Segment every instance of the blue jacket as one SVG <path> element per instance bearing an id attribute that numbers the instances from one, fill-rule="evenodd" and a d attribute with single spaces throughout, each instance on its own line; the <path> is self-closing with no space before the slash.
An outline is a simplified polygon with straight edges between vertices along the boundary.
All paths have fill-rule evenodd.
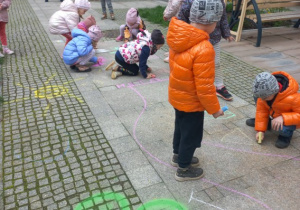
<path id="1" fill-rule="evenodd" d="M 78 59 L 80 57 L 84 56 L 88 54 L 93 50 L 92 41 L 91 39 L 86 32 L 85 32 L 80 29 L 76 28 L 72 30 L 72 36 L 73 38 L 66 46 L 63 53 L 63 58 L 64 62 L 68 65 L 73 65 Z M 94 56 L 90 61 L 96 63 L 98 58 Z"/>

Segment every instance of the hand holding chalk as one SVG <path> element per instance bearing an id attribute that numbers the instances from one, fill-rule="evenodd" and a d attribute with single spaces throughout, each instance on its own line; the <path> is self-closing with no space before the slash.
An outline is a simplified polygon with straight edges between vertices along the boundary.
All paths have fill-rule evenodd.
<path id="1" fill-rule="evenodd" d="M 227 108 L 229 107 L 225 106 L 221 108 L 223 112 L 227 111 L 229 109 Z"/>

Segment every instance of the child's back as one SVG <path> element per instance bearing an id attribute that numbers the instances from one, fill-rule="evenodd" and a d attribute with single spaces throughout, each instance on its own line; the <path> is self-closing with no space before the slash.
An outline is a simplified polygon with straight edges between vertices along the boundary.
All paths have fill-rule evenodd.
<path id="1" fill-rule="evenodd" d="M 72 36 L 73 38 L 66 46 L 64 50 L 63 57 L 64 62 L 68 65 L 73 65 L 78 59 L 78 58 L 86 55 L 92 51 L 93 50 L 92 41 L 90 37 L 89 37 L 87 33 L 79 29 L 75 28 L 72 32 Z"/>
<path id="2" fill-rule="evenodd" d="M 211 114 L 217 112 L 220 108 L 218 100 L 216 96 L 216 91 L 214 85 L 214 56 L 215 56 L 213 47 L 209 41 L 209 34 L 173 17 L 169 26 L 167 38 L 167 41 L 170 48 L 170 68 L 169 101 L 176 109 L 187 112 L 203 111 L 206 110 Z"/>
<path id="3" fill-rule="evenodd" d="M 173 156 L 171 164 L 178 167 L 175 177 L 176 181 L 183 181 L 200 179 L 203 175 L 203 170 L 195 167 L 199 165 L 199 159 L 193 156 L 196 149 L 201 146 L 203 134 L 204 110 L 211 114 L 216 118 L 224 114 L 220 107 L 216 94 L 216 90 L 214 84 L 215 65 L 214 60 L 215 55 L 213 47 L 209 41 L 209 34 L 215 29 L 216 23 L 220 19 L 223 8 L 219 0 L 194 0 L 190 12 L 190 25 L 173 17 L 170 23 L 167 37 L 167 41 L 170 48 L 170 63 L 169 96 L 169 101 L 175 110 L 175 125 L 173 141 Z"/>
<path id="4" fill-rule="evenodd" d="M 79 15 L 77 11 L 77 6 L 70 0 L 66 0 L 60 4 L 60 10 L 54 13 L 51 17 L 49 21 L 49 29 L 50 33 L 55 34 L 63 34 L 68 33 L 74 29 L 77 25 L 79 22 Z"/>

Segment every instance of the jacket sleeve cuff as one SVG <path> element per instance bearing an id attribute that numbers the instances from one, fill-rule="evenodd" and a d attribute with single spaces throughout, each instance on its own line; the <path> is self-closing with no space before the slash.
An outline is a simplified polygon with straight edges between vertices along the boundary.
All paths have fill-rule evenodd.
<path id="1" fill-rule="evenodd" d="M 98 59 L 96 56 L 95 56 L 91 58 L 90 61 L 91 62 L 96 63 Z"/>

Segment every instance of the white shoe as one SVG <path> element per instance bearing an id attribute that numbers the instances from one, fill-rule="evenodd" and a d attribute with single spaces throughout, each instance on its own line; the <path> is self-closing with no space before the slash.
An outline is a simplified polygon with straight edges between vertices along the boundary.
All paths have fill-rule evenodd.
<path id="1" fill-rule="evenodd" d="M 3 54 L 8 54 L 9 55 L 14 54 L 14 51 L 13 51 L 8 48 L 4 48 L 3 50 Z"/>
<path id="2" fill-rule="evenodd" d="M 4 57 L 4 56 L 0 51 L 0 57 Z"/>
<path id="3" fill-rule="evenodd" d="M 117 77 L 122 76 L 122 72 L 116 71 L 112 71 L 111 77 L 112 79 L 116 79 Z"/>
<path id="4" fill-rule="evenodd" d="M 169 57 L 166 57 L 164 60 L 164 62 L 169 63 Z"/>

